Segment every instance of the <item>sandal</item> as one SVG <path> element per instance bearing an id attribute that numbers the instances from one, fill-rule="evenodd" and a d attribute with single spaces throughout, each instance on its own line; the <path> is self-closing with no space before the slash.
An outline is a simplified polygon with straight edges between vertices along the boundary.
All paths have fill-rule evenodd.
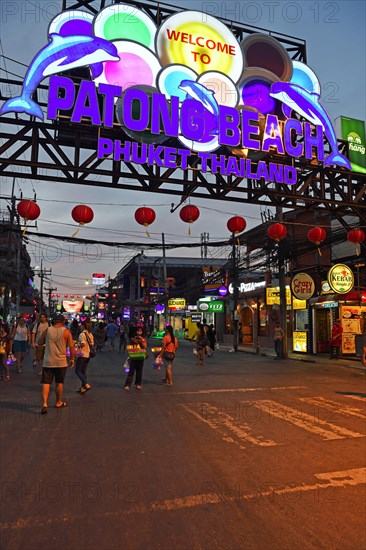
<path id="1" fill-rule="evenodd" d="M 47 406 L 43 406 L 41 410 L 40 414 L 43 415 L 48 413 L 48 408 Z"/>
<path id="2" fill-rule="evenodd" d="M 55 408 L 63 408 L 67 406 L 67 403 L 65 402 L 63 402 L 59 405 L 55 405 Z"/>

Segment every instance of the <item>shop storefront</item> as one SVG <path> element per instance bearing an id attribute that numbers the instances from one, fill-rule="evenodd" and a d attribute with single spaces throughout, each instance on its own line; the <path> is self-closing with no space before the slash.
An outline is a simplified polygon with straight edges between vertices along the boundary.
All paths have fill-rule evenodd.
<path id="1" fill-rule="evenodd" d="M 312 352 L 316 354 L 323 353 L 329 353 L 329 342 L 333 325 L 336 319 L 340 319 L 343 330 L 342 341 L 341 354 L 345 356 L 351 356 L 356 354 L 356 345 L 357 337 L 365 333 L 366 329 L 366 291 L 360 292 L 355 291 L 345 294 L 333 294 L 323 295 L 310 300 L 312 312 L 311 316 L 313 325 Z"/>

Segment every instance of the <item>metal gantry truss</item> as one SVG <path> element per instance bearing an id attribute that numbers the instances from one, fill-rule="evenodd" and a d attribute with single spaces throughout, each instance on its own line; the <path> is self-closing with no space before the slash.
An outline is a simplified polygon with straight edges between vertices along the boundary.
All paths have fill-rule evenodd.
<path id="1" fill-rule="evenodd" d="M 126 136 L 118 124 L 112 129 L 98 128 L 87 122 L 76 124 L 70 122 L 70 115 L 62 114 L 56 121 L 42 122 L 31 117 L 14 115 L 1 117 L 0 178 L 8 177 L 53 182 L 176 195 L 182 200 L 188 197 L 262 205 L 292 209 L 301 208 L 323 208 L 331 212 L 345 227 L 344 215 L 352 215 L 358 217 L 361 225 L 366 225 L 366 176 L 339 169 L 324 168 L 316 159 L 310 161 L 303 158 L 291 160 L 292 165 L 297 169 L 298 179 L 294 186 L 201 171 L 200 158 L 193 153 L 188 160 L 188 168 L 163 168 L 156 165 L 138 165 L 109 158 L 98 160 L 96 149 L 98 137 L 107 137 L 113 140 L 124 140 Z M 140 2 L 131 0 L 127 2 L 146 11 L 158 24 L 168 16 L 180 10 L 176 7 L 150 1 Z M 305 41 L 270 32 L 287 49 L 291 58 L 306 61 Z M 97 13 L 106 6 L 105 0 L 62 0 L 62 9 L 81 9 Z M 223 19 L 240 41 L 248 34 L 268 31 Z M 40 85 L 35 92 L 35 100 L 45 109 L 47 105 L 48 86 Z M 0 78 L 1 90 L 21 88 L 23 82 L 6 78 Z M 272 154 L 268 160 L 279 163 L 286 163 L 287 158 Z M 224 147 L 214 153 L 229 156 L 229 150 Z M 340 142 L 342 153 L 347 154 L 348 143 Z M 177 146 L 177 141 L 167 140 L 164 145 Z M 9 99 L 2 92 L 0 100 Z"/>

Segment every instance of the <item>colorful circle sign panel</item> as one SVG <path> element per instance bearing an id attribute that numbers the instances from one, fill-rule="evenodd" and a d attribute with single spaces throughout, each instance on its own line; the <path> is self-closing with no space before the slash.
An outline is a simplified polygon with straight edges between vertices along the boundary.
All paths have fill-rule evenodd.
<path id="1" fill-rule="evenodd" d="M 293 278 L 291 282 L 291 290 L 293 294 L 297 299 L 302 300 L 306 300 L 310 299 L 313 295 L 315 290 L 315 285 L 314 281 L 311 276 L 306 273 L 297 273 Z"/>
<path id="2" fill-rule="evenodd" d="M 156 40 L 156 51 L 163 66 L 174 64 L 180 64 L 190 67 L 199 75 L 208 71 L 220 71 L 236 82 L 240 79 L 243 68 L 243 55 L 238 41 L 228 27 L 215 18 L 197 11 L 183 11 L 168 17 L 157 31 Z"/>
<path id="3" fill-rule="evenodd" d="M 328 282 L 333 291 L 341 294 L 345 294 L 352 290 L 354 283 L 354 276 L 352 270 L 347 266 L 343 264 L 336 264 L 329 270 L 328 275 Z"/>

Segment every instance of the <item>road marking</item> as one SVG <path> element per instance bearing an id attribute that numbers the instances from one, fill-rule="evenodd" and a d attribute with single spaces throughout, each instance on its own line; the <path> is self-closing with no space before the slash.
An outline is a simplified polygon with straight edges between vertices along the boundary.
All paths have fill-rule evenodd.
<path id="1" fill-rule="evenodd" d="M 216 431 L 222 436 L 225 441 L 239 444 L 246 441 L 263 447 L 275 446 L 279 444 L 271 440 L 265 440 L 262 436 L 256 437 L 250 433 L 251 429 L 250 425 L 244 422 L 240 421 L 240 425 L 233 417 L 233 416 L 209 403 L 202 403 L 191 406 L 183 404 L 181 406 L 196 418 L 207 425 L 212 429 Z M 202 412 L 200 413 L 193 409 L 193 406 L 202 408 Z M 233 434 L 237 439 L 232 438 Z M 245 448 L 241 444 L 241 448 Z"/>
<path id="2" fill-rule="evenodd" d="M 285 486 L 280 489 L 277 484 L 265 490 L 258 489 L 255 493 L 246 493 L 230 491 L 222 492 L 219 487 L 217 492 L 209 491 L 174 499 L 152 502 L 146 505 L 141 505 L 128 509 L 120 509 L 109 512 L 94 514 L 88 513 L 88 519 L 92 521 L 113 518 L 119 518 L 134 514 L 148 514 L 152 512 L 173 511 L 203 506 L 244 501 L 252 501 L 256 502 L 260 499 L 268 498 L 272 503 L 276 497 L 288 494 L 308 492 L 312 491 L 317 492 L 321 490 L 332 488 L 342 488 L 359 485 L 366 483 L 366 467 L 347 470 L 314 474 L 314 477 L 322 482 L 308 485 Z M 19 518 L 12 522 L 3 521 L 0 525 L 0 529 L 21 529 L 46 527 L 55 524 L 63 523 L 64 525 L 85 520 L 85 514 L 63 514 L 56 517 L 45 518 L 44 516 L 24 518 Z"/>
<path id="3" fill-rule="evenodd" d="M 281 386 L 279 387 L 268 387 L 246 388 L 219 389 L 205 390 L 199 390 L 183 392 L 175 392 L 175 395 L 185 395 L 204 394 L 227 393 L 235 393 L 240 392 L 247 393 L 245 392 L 268 391 L 292 390 L 303 389 L 308 389 L 308 386 Z"/>
<path id="4" fill-rule="evenodd" d="M 298 410 L 270 400 L 254 401 L 255 406 L 259 408 L 268 414 L 290 423 L 305 430 L 320 436 L 326 440 L 331 440 L 349 438 L 364 437 L 364 435 L 330 423 Z"/>
<path id="5" fill-rule="evenodd" d="M 353 407 L 320 397 L 308 398 L 299 398 L 300 401 L 323 408 L 332 412 L 337 413 L 348 416 L 352 416 L 358 418 L 365 419 L 366 415 L 359 409 Z"/>
<path id="6" fill-rule="evenodd" d="M 346 395 L 347 398 L 350 398 L 356 400 L 362 401 L 364 404 L 366 401 L 365 397 L 363 397 L 355 395 Z"/>

